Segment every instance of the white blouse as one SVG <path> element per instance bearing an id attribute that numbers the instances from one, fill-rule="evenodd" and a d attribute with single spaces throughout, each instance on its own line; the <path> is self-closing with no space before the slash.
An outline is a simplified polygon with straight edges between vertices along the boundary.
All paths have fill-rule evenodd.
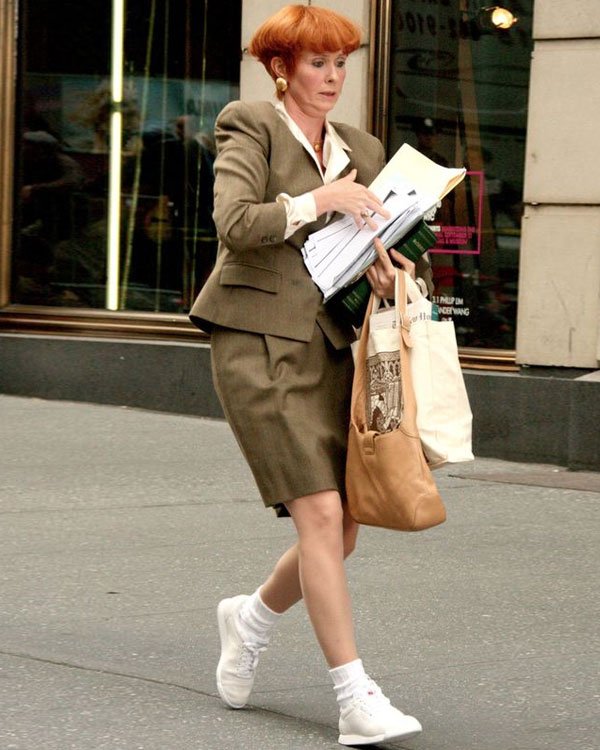
<path id="1" fill-rule="evenodd" d="M 352 150 L 343 140 L 331 124 L 325 119 L 325 137 L 323 147 L 323 163 L 325 167 L 324 174 L 321 164 L 313 147 L 299 127 L 286 110 L 283 102 L 279 101 L 273 105 L 279 115 L 288 127 L 296 139 L 302 144 L 316 164 L 324 184 L 329 184 L 338 178 L 340 174 L 350 161 L 348 153 Z M 280 193 L 276 198 L 276 202 L 284 204 L 286 210 L 287 222 L 285 238 L 290 236 L 305 224 L 317 220 L 316 205 L 312 192 L 308 192 L 301 195 L 293 197 L 285 193 Z"/>

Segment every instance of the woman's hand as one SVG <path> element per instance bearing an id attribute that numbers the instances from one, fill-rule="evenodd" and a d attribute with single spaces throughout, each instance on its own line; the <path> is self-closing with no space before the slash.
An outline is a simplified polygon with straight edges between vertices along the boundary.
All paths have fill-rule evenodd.
<path id="1" fill-rule="evenodd" d="M 318 188 L 312 191 L 316 204 L 317 216 L 333 211 L 352 215 L 358 227 L 362 227 L 366 224 L 372 229 L 376 229 L 377 225 L 369 215 L 374 212 L 388 219 L 390 214 L 383 206 L 382 201 L 366 187 L 356 182 L 357 169 L 353 169 L 348 175 L 327 185 Z"/>
<path id="2" fill-rule="evenodd" d="M 390 257 L 385 249 L 383 244 L 379 238 L 375 238 L 374 243 L 378 256 L 376 260 L 373 264 L 366 272 L 367 279 L 376 295 L 383 298 L 390 298 L 394 297 L 395 278 L 395 268 Z M 395 262 L 414 279 L 415 277 L 415 264 L 396 250 L 392 248 L 390 254 Z"/>

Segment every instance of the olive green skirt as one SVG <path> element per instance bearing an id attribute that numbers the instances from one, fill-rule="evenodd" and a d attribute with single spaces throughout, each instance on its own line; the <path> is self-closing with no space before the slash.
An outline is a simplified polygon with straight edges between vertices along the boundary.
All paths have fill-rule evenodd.
<path id="1" fill-rule="evenodd" d="M 253 474 L 265 506 L 274 507 L 278 515 L 289 515 L 283 504 L 296 498 L 326 490 L 336 490 L 345 498 L 344 484 L 349 412 L 353 367 L 350 349 L 335 350 L 316 323 L 312 340 L 307 343 L 273 336 L 215 327 L 211 336 L 211 357 L 214 384 L 225 414 Z"/>

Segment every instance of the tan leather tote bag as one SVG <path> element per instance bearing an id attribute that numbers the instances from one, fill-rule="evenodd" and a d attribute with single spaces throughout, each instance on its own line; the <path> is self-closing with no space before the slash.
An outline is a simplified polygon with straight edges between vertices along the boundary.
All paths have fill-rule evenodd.
<path id="1" fill-rule="evenodd" d="M 405 531 L 423 530 L 443 522 L 446 517 L 445 508 L 425 459 L 416 425 L 416 406 L 409 359 L 410 337 L 410 322 L 406 312 L 406 290 L 403 272 L 397 270 L 394 313 L 391 327 L 378 325 L 377 312 L 380 301 L 373 293 L 370 298 L 356 352 L 346 470 L 346 490 L 350 514 L 357 523 Z M 385 311 L 388 321 L 390 311 Z"/>

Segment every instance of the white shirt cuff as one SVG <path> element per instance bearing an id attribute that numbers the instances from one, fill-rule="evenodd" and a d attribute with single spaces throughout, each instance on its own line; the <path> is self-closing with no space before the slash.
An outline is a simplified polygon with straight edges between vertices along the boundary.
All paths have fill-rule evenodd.
<path id="1" fill-rule="evenodd" d="M 276 198 L 276 202 L 284 205 L 286 210 L 287 224 L 284 236 L 285 240 L 306 223 L 312 222 L 317 219 L 316 204 L 314 197 L 311 192 L 308 192 L 296 197 L 292 197 L 285 193 L 280 193 Z"/>

